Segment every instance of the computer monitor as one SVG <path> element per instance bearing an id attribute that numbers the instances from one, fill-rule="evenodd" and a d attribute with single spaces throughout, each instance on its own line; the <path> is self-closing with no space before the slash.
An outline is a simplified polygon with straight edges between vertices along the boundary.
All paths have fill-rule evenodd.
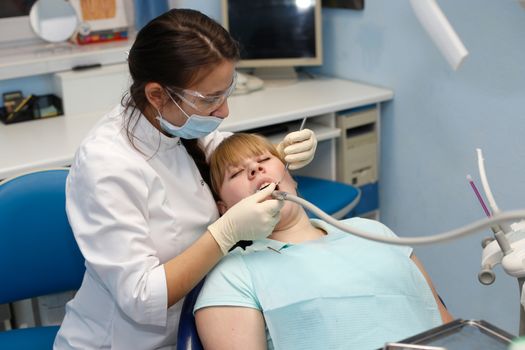
<path id="1" fill-rule="evenodd" d="M 241 59 L 238 64 L 238 68 L 256 68 L 255 74 L 260 76 L 261 68 L 269 68 L 278 75 L 283 74 L 283 67 L 289 74 L 296 66 L 313 66 L 322 64 L 321 7 L 321 0 L 222 0 L 223 24 L 235 40 L 239 41 L 241 53 Z"/>

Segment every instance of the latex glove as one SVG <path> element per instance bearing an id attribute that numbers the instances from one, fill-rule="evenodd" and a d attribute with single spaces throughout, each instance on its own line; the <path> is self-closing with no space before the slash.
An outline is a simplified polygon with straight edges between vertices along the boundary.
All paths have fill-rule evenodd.
<path id="1" fill-rule="evenodd" d="M 222 250 L 223 254 L 226 254 L 232 246 L 241 240 L 255 240 L 265 238 L 272 232 L 275 226 L 280 221 L 280 210 L 284 204 L 284 201 L 273 199 L 267 199 L 275 189 L 276 184 L 272 183 L 264 189 L 250 196 L 243 199 L 233 206 L 220 218 L 212 224 L 208 226 L 208 230 L 212 235 Z"/>
<path id="2" fill-rule="evenodd" d="M 302 129 L 304 130 L 289 133 L 277 146 L 278 151 L 287 163 L 289 163 L 289 169 L 293 170 L 301 168 L 310 163 L 314 157 L 317 144 L 317 140 L 313 131 L 309 129 Z"/>

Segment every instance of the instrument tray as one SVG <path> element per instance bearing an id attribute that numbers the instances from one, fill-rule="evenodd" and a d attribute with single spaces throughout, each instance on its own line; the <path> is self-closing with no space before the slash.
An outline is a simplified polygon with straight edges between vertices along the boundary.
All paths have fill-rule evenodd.
<path id="1" fill-rule="evenodd" d="M 498 328 L 483 320 L 466 320 L 458 319 L 451 322 L 424 332 L 396 343 L 387 343 L 383 350 L 439 350 L 445 349 L 450 350 L 481 349 L 486 350 L 506 350 L 511 342 L 514 336 Z"/>

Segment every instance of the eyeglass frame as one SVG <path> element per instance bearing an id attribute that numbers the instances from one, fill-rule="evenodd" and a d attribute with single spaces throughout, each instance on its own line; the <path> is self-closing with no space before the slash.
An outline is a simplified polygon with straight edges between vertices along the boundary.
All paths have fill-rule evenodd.
<path id="1" fill-rule="evenodd" d="M 235 72 L 233 76 L 232 81 L 230 85 L 223 93 L 215 95 L 205 95 L 197 91 L 193 90 L 180 88 L 176 87 L 172 88 L 165 88 L 170 94 L 174 95 L 194 109 L 202 113 L 208 113 L 213 111 L 220 106 L 231 96 L 235 89 L 237 81 L 237 73 Z M 199 99 L 207 104 L 206 99 L 217 99 L 217 102 L 209 103 L 210 106 L 205 111 L 200 108 L 193 102 L 183 95 L 187 94 L 193 97 Z"/>

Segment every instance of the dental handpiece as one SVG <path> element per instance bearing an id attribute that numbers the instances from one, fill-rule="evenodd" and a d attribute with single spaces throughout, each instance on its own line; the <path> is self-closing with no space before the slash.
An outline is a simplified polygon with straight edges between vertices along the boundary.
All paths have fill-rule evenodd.
<path id="1" fill-rule="evenodd" d="M 338 220 L 329 215 L 311 203 L 299 197 L 283 191 L 275 191 L 271 193 L 274 199 L 291 201 L 300 205 L 318 217 L 344 232 L 369 240 L 396 245 L 410 245 L 408 246 L 430 244 L 451 240 L 462 237 L 468 234 L 476 232 L 496 224 L 500 224 L 506 222 L 525 218 L 525 209 L 494 213 L 491 217 L 476 221 L 455 229 L 441 233 L 429 236 L 417 237 L 387 237 L 368 232 L 362 229 L 354 227 Z"/>
<path id="2" fill-rule="evenodd" d="M 304 128 L 307 117 L 304 117 L 301 122 L 300 127 L 298 131 L 302 131 Z M 285 165 L 285 170 L 288 171 L 289 165 L 289 164 L 287 161 Z M 279 184 L 281 182 L 282 178 L 281 179 L 277 184 Z M 284 178 L 284 175 L 283 176 Z"/>
<path id="3" fill-rule="evenodd" d="M 280 180 L 275 184 L 278 185 L 279 185 L 283 179 L 285 175 L 288 170 L 289 166 L 289 164 L 287 161 L 285 164 L 285 171 L 284 171 L 282 176 Z M 307 117 L 304 117 L 302 120 L 300 127 L 298 131 L 302 131 L 304 128 Z"/>

